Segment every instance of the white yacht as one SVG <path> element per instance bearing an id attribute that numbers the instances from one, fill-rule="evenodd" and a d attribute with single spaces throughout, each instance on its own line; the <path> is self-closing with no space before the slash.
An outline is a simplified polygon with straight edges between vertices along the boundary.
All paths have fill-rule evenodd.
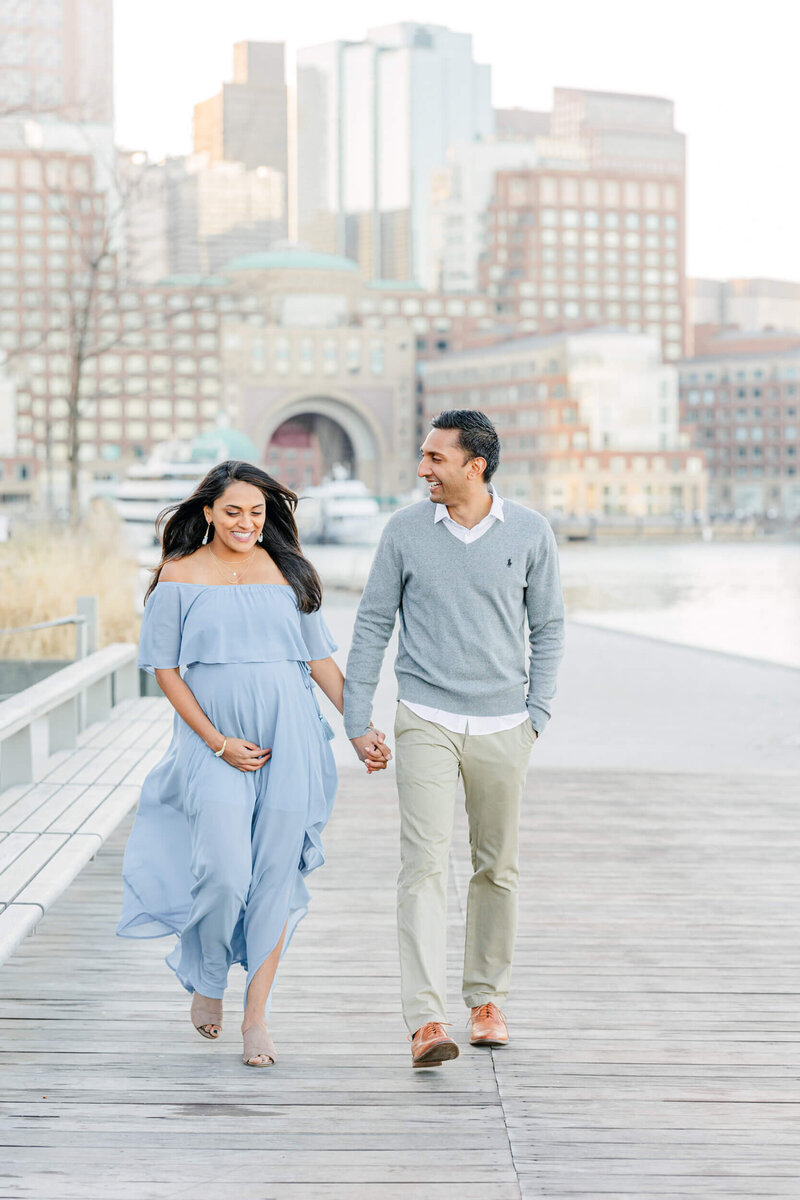
<path id="1" fill-rule="evenodd" d="M 163 509 L 183 499 L 191 493 L 217 459 L 193 457 L 192 444 L 183 442 L 166 442 L 155 446 L 150 456 L 144 461 L 131 464 L 114 494 L 114 503 L 141 565 L 153 566 L 159 559 L 159 543 L 155 527 L 156 518 Z"/>
<path id="2" fill-rule="evenodd" d="M 256 447 L 244 433 L 226 426 L 221 426 L 201 434 L 191 441 L 166 441 L 156 445 L 147 459 L 130 465 L 124 478 L 113 493 L 115 508 L 122 520 L 141 566 L 153 567 L 159 560 L 159 542 L 155 528 L 156 518 L 162 510 L 190 495 L 212 466 L 227 459 L 257 460 Z"/>
<path id="3" fill-rule="evenodd" d="M 331 478 L 319 485 L 305 488 L 300 495 L 296 516 L 301 542 L 310 544 L 371 545 L 378 541 L 388 514 L 382 514 L 377 500 L 362 481 L 345 477 L 344 469 L 334 468 Z"/>
<path id="4" fill-rule="evenodd" d="M 155 527 L 157 516 L 164 509 L 188 496 L 214 463 L 230 457 L 255 459 L 253 454 L 234 453 L 247 447 L 223 445 L 207 434 L 191 443 L 175 441 L 159 443 L 146 460 L 132 464 L 113 494 L 114 503 L 142 572 L 142 581 L 158 562 L 160 546 Z M 377 501 L 362 481 L 348 478 L 346 469 L 336 464 L 332 476 L 320 485 L 306 488 L 297 507 L 296 518 L 302 543 L 374 547 L 390 514 L 381 512 Z"/>

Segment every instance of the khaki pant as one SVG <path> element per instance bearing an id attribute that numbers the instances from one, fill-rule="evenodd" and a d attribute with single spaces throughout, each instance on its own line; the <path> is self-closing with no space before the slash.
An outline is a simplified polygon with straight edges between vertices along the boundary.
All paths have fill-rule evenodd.
<path id="1" fill-rule="evenodd" d="M 420 718 L 400 702 L 395 723 L 395 756 L 401 823 L 401 868 L 398 880 L 398 923 L 403 1015 L 410 1033 L 430 1021 L 446 1021 L 446 914 L 449 855 L 459 774 L 465 789 L 473 872 L 468 891 L 462 997 L 469 1008 L 490 1001 L 501 1004 L 507 999 L 517 922 L 518 838 L 520 803 L 535 732 L 529 720 L 510 730 L 484 735 L 456 734 L 435 723 Z"/>

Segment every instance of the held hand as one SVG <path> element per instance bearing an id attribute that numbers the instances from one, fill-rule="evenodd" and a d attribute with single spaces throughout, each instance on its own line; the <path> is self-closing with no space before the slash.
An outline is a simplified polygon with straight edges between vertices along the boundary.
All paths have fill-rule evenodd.
<path id="1" fill-rule="evenodd" d="M 246 740 L 237 738 L 228 738 L 224 754 L 221 756 L 225 762 L 239 770 L 245 772 L 258 770 L 271 758 L 271 749 L 264 749 Z"/>
<path id="2" fill-rule="evenodd" d="M 385 735 L 380 731 L 370 728 L 365 734 L 358 738 L 350 739 L 359 758 L 366 766 L 368 774 L 385 768 L 392 756 L 389 747 L 385 745 Z"/>
<path id="3" fill-rule="evenodd" d="M 366 760 L 367 773 L 373 773 L 374 771 L 386 769 L 389 761 L 392 757 L 391 752 L 385 742 L 386 735 L 382 731 L 378 730 L 370 723 L 370 731 L 374 733 L 378 743 L 375 750 L 369 751 Z"/>

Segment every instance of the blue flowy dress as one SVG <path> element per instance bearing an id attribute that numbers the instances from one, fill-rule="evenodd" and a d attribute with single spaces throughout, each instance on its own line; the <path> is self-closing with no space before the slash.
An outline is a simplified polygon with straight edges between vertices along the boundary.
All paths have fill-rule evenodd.
<path id="1" fill-rule="evenodd" d="M 223 996 L 231 964 L 242 963 L 248 983 L 278 943 L 285 924 L 284 952 L 310 901 L 304 877 L 324 862 L 321 835 L 332 808 L 338 778 L 329 741 L 333 734 L 315 699 L 308 662 L 327 657 L 337 649 L 320 613 L 302 614 L 291 586 L 274 584 L 206 585 L 159 581 L 144 607 L 138 664 L 152 674 L 158 668 L 178 668 L 208 718 L 224 736 L 243 738 L 272 751 L 272 757 L 256 772 L 242 772 L 216 757 L 206 744 L 175 712 L 171 744 L 161 760 L 146 776 L 124 858 L 122 914 L 116 931 L 122 936 L 142 939 L 177 933 L 178 943 L 165 959 L 185 988 L 216 999 Z"/>

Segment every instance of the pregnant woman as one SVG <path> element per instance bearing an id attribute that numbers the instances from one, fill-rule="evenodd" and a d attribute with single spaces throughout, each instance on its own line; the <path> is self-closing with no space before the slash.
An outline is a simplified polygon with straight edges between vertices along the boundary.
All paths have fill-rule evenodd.
<path id="1" fill-rule="evenodd" d="M 296 496 L 254 465 L 230 461 L 213 468 L 190 497 L 173 508 L 164 528 L 163 556 L 147 594 L 138 663 L 152 674 L 175 710 L 172 740 L 165 754 L 145 780 L 123 864 L 124 896 L 118 934 L 136 939 L 178 934 L 178 943 L 165 960 L 192 997 L 191 1020 L 202 1036 L 216 1040 L 222 1028 L 222 1001 L 231 964 L 239 962 L 247 972 L 243 1032 L 245 1065 L 262 1068 L 276 1062 L 276 1051 L 264 1021 L 278 962 L 309 902 L 305 876 L 323 862 L 321 834 L 331 812 L 337 780 L 329 739 L 333 734 L 318 707 L 313 689 L 316 682 L 341 713 L 344 677 L 330 656 L 336 648 L 320 612 L 321 586 L 316 572 L 301 552 L 294 516 Z M 384 768 L 390 756 L 381 734 L 371 730 L 358 748 L 369 772 Z"/>

